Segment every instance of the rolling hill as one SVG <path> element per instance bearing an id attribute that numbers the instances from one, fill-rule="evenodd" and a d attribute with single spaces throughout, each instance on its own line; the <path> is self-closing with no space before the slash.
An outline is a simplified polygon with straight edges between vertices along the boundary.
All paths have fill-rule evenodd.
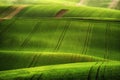
<path id="1" fill-rule="evenodd" d="M 46 0 L 44 1 L 40 1 L 37 3 L 33 2 L 29 2 L 32 5 L 25 5 L 27 2 L 21 2 L 20 5 L 10 5 L 0 6 L 0 80 L 119 80 L 120 78 L 120 39 L 119 35 L 120 33 L 120 11 L 111 9 L 103 8 L 98 8 L 101 7 L 106 7 L 111 0 L 107 0 L 101 5 L 97 4 L 97 2 L 91 3 L 88 1 L 89 6 L 77 5 L 81 0 L 60 0 L 56 1 L 52 0 Z M 88 7 L 92 5 L 93 6 L 98 6 L 100 7 Z"/>

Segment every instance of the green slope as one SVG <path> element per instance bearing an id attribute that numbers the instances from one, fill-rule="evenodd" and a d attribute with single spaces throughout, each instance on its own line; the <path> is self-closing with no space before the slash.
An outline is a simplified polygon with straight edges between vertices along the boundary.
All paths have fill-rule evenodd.
<path id="1" fill-rule="evenodd" d="M 89 56 L 80 54 L 68 53 L 60 53 L 50 52 L 52 53 L 48 52 L 40 52 L 24 51 L 0 51 L 0 64 L 3 66 L 0 66 L 0 71 L 7 70 L 11 70 L 23 68 L 26 68 L 38 66 L 53 65 L 69 63 L 86 62 L 95 62 L 95 61 L 97 62 L 100 61 L 98 62 L 103 61 L 109 61 L 102 58 Z"/>
<path id="2" fill-rule="evenodd" d="M 115 21 L 102 21 L 88 20 L 68 19 L 39 19 L 34 20 L 24 19 L 15 19 L 11 20 L 3 21 L 0 25 L 2 26 L 0 29 L 1 42 L 0 43 L 0 50 L 7 51 L 5 50 L 14 51 L 31 51 L 50 52 L 58 52 L 73 53 L 77 53 L 89 55 L 96 56 L 104 58 L 107 58 L 115 60 L 119 60 L 119 54 L 120 50 L 119 48 L 120 42 L 119 44 L 120 37 L 119 39 L 120 29 L 119 25 L 120 26 L 119 22 Z"/>
<path id="3" fill-rule="evenodd" d="M 81 3 L 82 5 L 86 6 L 98 7 L 105 8 L 109 8 L 109 7 L 112 2 L 112 0 L 43 0 L 45 1 L 41 0 L 0 0 L 0 4 L 3 5 L 19 5 L 23 4 L 32 5 L 51 5 L 51 6 L 55 4 L 58 5 L 60 5 L 64 6 L 62 5 L 73 6 L 81 6 L 81 5 L 77 5 Z M 119 1 L 117 6 L 115 5 L 114 4 L 115 8 L 112 9 L 119 9 Z"/>
<path id="4" fill-rule="evenodd" d="M 41 18 L 46 17 L 55 17 L 55 16 L 59 11 L 63 9 L 67 9 L 69 11 L 67 12 L 62 16 L 65 17 L 81 17 L 96 18 L 113 18 L 120 19 L 120 11 L 118 10 L 114 10 L 101 8 L 89 7 L 81 6 L 79 7 L 75 6 L 77 7 L 73 6 L 72 7 L 70 6 L 59 6 L 53 5 L 55 6 L 30 6 L 26 8 L 17 15 L 17 17 L 22 18 L 39 18 L 43 17 Z"/>
<path id="5" fill-rule="evenodd" d="M 120 11 L 116 10 L 101 8 L 90 7 L 84 6 L 78 6 L 77 4 L 81 0 L 45 0 L 43 1 L 39 0 L 39 3 L 32 3 L 32 5 L 25 8 L 18 14 L 12 19 L 7 20 L 5 19 L 0 19 L 0 80 L 119 80 L 120 78 L 120 46 L 119 48 L 120 42 L 120 36 L 119 38 L 120 30 Z M 9 15 L 10 11 L 14 11 L 12 10 L 17 7 L 13 6 L 0 6 L 0 17 L 5 17 L 3 16 Z M 89 3 L 90 6 L 94 6 L 105 7 L 108 5 L 110 0 L 105 0 L 104 4 L 100 3 L 94 4 L 97 2 Z M 56 14 L 63 9 L 69 10 L 60 17 L 56 17 Z"/>
<path id="6" fill-rule="evenodd" d="M 0 79 L 3 80 L 82 80 L 80 79 L 85 80 L 97 80 L 95 79 L 100 80 L 119 80 L 120 73 L 119 69 L 120 71 L 120 63 L 116 62 L 103 62 L 95 63 L 97 62 L 94 62 L 90 63 L 78 63 L 72 64 L 56 65 L 46 66 L 40 67 L 30 68 L 14 70 L 6 71 L 1 71 L 0 74 Z"/>
<path id="7" fill-rule="evenodd" d="M 88 6 L 101 7 L 108 8 L 108 7 L 112 1 L 113 0 L 85 0 L 86 2 L 84 3 Z"/>

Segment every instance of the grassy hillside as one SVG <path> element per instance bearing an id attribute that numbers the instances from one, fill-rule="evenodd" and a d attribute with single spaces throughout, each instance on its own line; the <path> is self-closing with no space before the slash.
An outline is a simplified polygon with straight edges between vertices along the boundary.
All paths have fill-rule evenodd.
<path id="1" fill-rule="evenodd" d="M 100 62 L 95 63 L 97 62 L 88 63 L 88 62 L 86 63 L 79 63 L 71 64 L 55 65 L 47 66 L 31 68 L 22 69 L 6 71 L 1 71 L 0 74 L 0 79 L 3 80 L 17 80 L 15 79 L 20 80 L 55 80 L 53 79 L 58 80 L 80 80 L 78 79 L 86 80 L 88 79 L 93 80 L 95 79 L 102 80 L 100 79 L 105 80 L 119 80 L 120 72 L 119 73 L 120 67 L 120 63 L 116 62 L 106 62 L 108 63 Z"/>
<path id="2" fill-rule="evenodd" d="M 24 19 L 19 19 L 15 20 L 11 20 L 5 21 L 1 23 L 0 22 L 1 27 L 2 25 L 0 34 L 1 38 L 2 36 L 0 44 L 0 50 L 10 50 L 14 51 L 15 50 L 34 51 L 51 52 L 53 51 L 58 52 L 79 53 L 84 54 L 97 56 L 101 57 L 105 57 L 105 55 L 110 57 L 110 59 L 114 59 L 114 56 L 116 56 L 115 59 L 119 60 L 119 56 L 118 56 L 120 51 L 119 48 L 119 42 L 120 38 L 119 37 L 120 31 L 119 26 L 120 26 L 119 22 L 115 21 L 101 21 L 87 20 L 67 19 L 39 19 L 34 20 Z M 50 36 L 50 40 L 49 38 Z M 110 52 L 110 56 L 109 54 Z"/>
<path id="3" fill-rule="evenodd" d="M 90 7 L 82 5 L 78 5 L 80 2 L 80 0 L 43 0 L 45 1 L 39 0 L 24 0 L 24 3 L 22 0 L 17 2 L 13 3 L 17 5 L 4 5 L 0 6 L 0 80 L 119 80 L 120 78 L 120 41 L 120 36 L 119 38 L 120 30 L 120 11 L 111 9 L 103 8 L 97 8 L 100 7 L 107 7 L 111 0 L 101 1 L 103 0 L 96 0 L 93 4 L 91 0 L 86 0 L 86 5 L 93 6 L 99 6 L 95 7 Z M 24 5 L 29 4 L 30 5 Z"/>
<path id="4" fill-rule="evenodd" d="M 113 18 L 120 19 L 120 11 L 116 10 L 105 9 L 101 8 L 85 7 L 81 6 L 81 7 L 62 6 L 58 6 L 54 5 L 55 6 L 32 6 L 25 8 L 22 12 L 21 10 L 21 14 L 20 12 L 17 17 L 24 18 L 33 18 L 48 17 L 55 17 L 55 16 L 57 13 L 58 12 L 63 9 L 69 10 L 67 11 L 69 12 L 67 12 L 62 16 L 65 17 L 78 17 L 76 18 L 81 17 L 96 18 Z"/>
<path id="5" fill-rule="evenodd" d="M 87 6 L 98 7 L 105 8 L 109 8 L 109 7 L 112 3 L 113 1 L 113 5 L 115 0 L 114 1 L 112 0 L 47 0 L 41 1 L 43 0 L 0 0 L 0 4 L 3 5 L 14 5 L 12 4 L 19 5 L 23 5 L 21 4 L 27 5 L 25 4 L 30 5 L 55 5 L 53 4 L 59 5 L 63 5 L 72 6 L 70 5 L 75 6 L 82 6 L 80 5 Z M 117 7 L 119 7 L 119 3 L 118 1 L 117 6 L 115 5 L 113 6 L 116 6 L 112 9 L 120 9 Z"/>
<path id="6" fill-rule="evenodd" d="M 23 68 L 26 68 L 38 66 L 53 65 L 69 63 L 85 62 L 86 62 L 105 61 L 109 61 L 102 58 L 90 56 L 80 54 L 68 53 L 64 53 L 50 52 L 52 53 L 48 52 L 40 52 L 24 51 L 0 51 L 0 58 L 1 58 L 0 62 L 2 66 L 0 66 L 0 71 L 7 70 L 11 70 Z M 11 58 L 11 61 L 8 60 Z"/>
<path id="7" fill-rule="evenodd" d="M 85 0 L 85 4 L 88 6 L 101 7 L 108 8 L 108 7 L 112 1 L 113 0 Z"/>

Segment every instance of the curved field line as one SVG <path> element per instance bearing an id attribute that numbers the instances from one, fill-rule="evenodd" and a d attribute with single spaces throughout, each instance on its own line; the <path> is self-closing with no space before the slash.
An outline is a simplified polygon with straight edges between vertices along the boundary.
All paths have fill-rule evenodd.
<path id="1" fill-rule="evenodd" d="M 82 49 L 82 54 L 84 54 L 85 49 L 87 41 L 89 29 L 90 24 L 89 24 L 86 34 L 86 38 L 84 42 L 83 51 Z"/>
<path id="2" fill-rule="evenodd" d="M 7 32 L 11 26 L 16 20 L 14 20 L 6 26 L 0 33 L 0 35 L 1 35 Z"/>
<path id="3" fill-rule="evenodd" d="M 109 49 L 109 45 L 108 47 L 109 41 L 108 43 L 109 37 L 110 26 L 111 25 L 107 23 L 106 27 L 105 38 L 105 48 L 106 52 L 105 50 L 106 54 L 104 54 L 104 59 L 108 59 L 109 57 L 109 53 L 108 55 L 109 51 L 108 53 Z"/>
<path id="4" fill-rule="evenodd" d="M 108 49 L 107 39 L 108 35 L 107 37 L 108 33 L 108 25 L 106 23 L 106 27 L 105 36 L 105 50 L 104 59 L 108 58 L 107 57 Z"/>
<path id="5" fill-rule="evenodd" d="M 33 74 L 29 80 L 34 80 L 34 78 L 36 75 L 35 73 L 34 76 Z"/>
<path id="6" fill-rule="evenodd" d="M 110 53 L 109 51 L 110 49 L 109 48 L 110 36 L 111 31 L 109 22 L 108 24 L 108 31 L 107 35 L 108 33 L 107 40 L 107 51 L 108 49 L 107 53 L 108 51 L 107 55 L 107 59 L 109 59 L 110 55 L 109 57 Z"/>
<path id="7" fill-rule="evenodd" d="M 29 65 L 28 64 L 28 69 L 30 67 L 34 67 L 40 55 L 41 57 L 41 54 L 40 54 L 35 54 L 32 59 Z"/>
<path id="8" fill-rule="evenodd" d="M 71 21 L 67 23 L 66 24 L 59 38 L 56 46 L 54 50 L 55 51 L 59 50 L 60 47 L 63 40 L 68 29 L 71 23 Z"/>
<path id="9" fill-rule="evenodd" d="M 95 63 L 95 64 L 91 66 L 90 71 L 89 69 L 87 80 L 91 80 L 91 74 L 94 67 L 94 66 L 98 64 L 98 62 Z"/>
<path id="10" fill-rule="evenodd" d="M 84 44 L 82 54 L 86 54 L 90 40 L 92 33 L 91 34 L 92 30 L 92 26 L 93 28 L 92 24 L 89 24 L 88 29 L 86 34 L 86 38 Z"/>
<path id="11" fill-rule="evenodd" d="M 103 62 L 98 66 L 96 75 L 95 80 L 98 80 L 99 78 L 99 73 L 102 66 L 104 62 Z"/>
<path id="12" fill-rule="evenodd" d="M 6 15 L 7 14 L 8 14 L 16 8 L 15 6 L 13 7 L 14 6 L 10 6 L 8 7 L 1 12 L 0 15 L 1 13 L 0 18 L 4 18 Z"/>
<path id="13" fill-rule="evenodd" d="M 88 35 L 89 33 L 87 43 L 85 51 L 85 55 L 87 53 L 88 47 L 90 43 L 92 35 L 93 25 L 91 23 L 90 29 Z"/>
<path id="14" fill-rule="evenodd" d="M 37 54 L 33 56 L 32 60 L 29 65 L 28 68 L 31 67 L 32 67 L 33 63 L 35 62 L 36 58 L 38 55 L 39 54 Z"/>
<path id="15" fill-rule="evenodd" d="M 8 6 L 8 7 L 0 11 L 0 14 L 2 14 L 6 11 L 11 7 L 13 6 Z"/>
<path id="16" fill-rule="evenodd" d="M 100 65 L 99 62 L 97 62 L 93 65 L 91 67 L 88 73 L 88 75 L 87 80 L 91 80 L 92 71 L 94 68 L 94 66 L 99 64 L 98 69 L 97 67 L 95 79 L 96 80 L 100 79 L 98 78 L 99 76 L 99 74 L 102 64 L 103 66 L 104 60 Z"/>
<path id="17" fill-rule="evenodd" d="M 27 79 L 27 80 L 42 80 L 42 75 L 43 75 L 43 73 L 41 73 L 39 76 L 38 74 L 34 74 L 34 75 Z M 26 80 L 26 79 L 25 80 Z"/>
<path id="18" fill-rule="evenodd" d="M 21 7 L 15 8 L 16 10 L 10 13 L 8 13 L 8 16 L 6 16 L 0 19 L 0 22 L 6 19 L 11 19 L 12 18 L 24 8 L 27 6 L 21 6 L 23 7 L 19 6 Z M 10 25 L 13 25 L 11 24 L 15 22 L 15 20 L 11 22 L 8 26 L 4 28 L 5 29 L 1 31 L 0 34 L 0 35 L 4 33 L 8 30 L 9 27 L 10 29 Z M 12 8 L 14 8 L 13 6 Z M 4 13 L 3 12 L 3 14 L 4 14 Z"/>
<path id="19" fill-rule="evenodd" d="M 84 52 L 86 45 L 87 40 L 88 36 L 89 28 L 90 24 L 89 23 L 88 28 L 86 34 L 86 38 L 85 39 L 83 48 L 82 53 L 83 55 L 84 53 Z"/>
<path id="20" fill-rule="evenodd" d="M 34 67 L 37 62 L 38 58 L 42 55 L 40 54 L 36 54 L 36 57 L 35 55 L 30 65 L 28 66 L 30 67 Z"/>
<path id="21" fill-rule="evenodd" d="M 41 80 L 42 79 L 42 75 L 44 74 L 41 73 L 38 78 L 37 80 Z"/>
<path id="22" fill-rule="evenodd" d="M 31 31 L 23 42 L 20 47 L 23 48 L 24 48 L 27 43 L 32 36 L 34 32 L 35 33 L 37 30 L 39 25 L 39 21 L 34 27 L 32 31 Z"/>
<path id="23" fill-rule="evenodd" d="M 105 71 L 107 66 L 106 65 L 105 63 L 104 65 L 103 73 L 102 77 L 103 79 L 101 80 L 105 80 Z"/>

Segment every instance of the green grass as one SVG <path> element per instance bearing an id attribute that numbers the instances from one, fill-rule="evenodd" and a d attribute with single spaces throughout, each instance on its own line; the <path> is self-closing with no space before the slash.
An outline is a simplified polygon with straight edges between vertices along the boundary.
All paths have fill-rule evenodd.
<path id="1" fill-rule="evenodd" d="M 88 63 L 77 63 L 71 64 L 55 65 L 39 67 L 29 68 L 15 70 L 5 71 L 1 71 L 0 74 L 0 79 L 3 80 L 17 80 L 15 79 L 23 80 L 21 79 L 28 80 L 32 79 L 35 80 L 39 79 L 42 80 L 55 80 L 53 79 L 59 80 L 63 79 L 64 80 L 74 80 L 72 79 L 76 80 L 80 79 L 84 80 L 89 79 L 93 80 L 97 78 L 98 79 L 113 80 L 114 77 L 114 80 L 119 80 L 119 75 L 120 63 L 116 62 L 102 62 L 104 63 L 100 62 L 98 63 L 94 62 L 90 63 L 86 62 Z M 105 75 L 104 76 L 104 77 L 101 76 Z"/>
<path id="2" fill-rule="evenodd" d="M 14 51 L 18 50 L 23 51 L 34 51 L 47 52 L 51 52 L 55 51 L 56 52 L 75 53 L 80 53 L 88 55 L 96 56 L 98 57 L 107 58 L 115 60 L 119 60 L 119 51 L 120 53 L 119 46 L 119 42 L 120 38 L 119 37 L 120 31 L 119 26 L 120 26 L 119 22 L 105 21 L 97 21 L 83 20 L 71 19 L 73 20 L 67 19 L 38 19 L 34 20 L 26 19 L 17 19 L 17 20 L 10 22 L 8 20 L 1 23 L 0 24 L 3 28 L 3 31 L 1 28 L 1 35 L 0 50 L 7 50 Z M 7 21 L 10 24 L 6 25 Z M 50 36 L 50 40 L 49 38 Z"/>
<path id="3" fill-rule="evenodd" d="M 71 6 L 58 6 L 54 5 L 52 6 L 46 5 L 48 6 L 30 6 L 21 11 L 22 12 L 18 14 L 17 17 L 22 18 L 39 18 L 43 17 L 41 18 L 45 17 L 43 18 L 48 17 L 55 17 L 56 13 L 62 9 L 68 9 L 68 12 L 64 14 L 63 18 L 64 17 L 78 17 L 93 18 L 111 18 L 120 19 L 120 12 L 119 10 L 115 10 L 100 8 L 89 7 L 83 6 L 78 7 L 76 6 L 77 7 L 73 6 L 75 7 Z"/>
<path id="4" fill-rule="evenodd" d="M 86 5 L 88 6 L 101 7 L 108 8 L 108 7 L 112 1 L 113 0 L 86 0 Z"/>
<path id="5" fill-rule="evenodd" d="M 0 57 L 1 61 L 0 62 L 2 66 L 0 68 L 0 79 L 7 80 L 23 79 L 23 80 L 27 79 L 36 78 L 32 80 L 37 80 L 39 76 L 42 80 L 55 80 L 53 79 L 60 80 L 62 79 L 67 80 L 73 80 L 71 79 L 77 80 L 78 78 L 83 79 L 87 79 L 89 74 L 90 78 L 93 80 L 96 78 L 96 74 L 99 75 L 98 78 L 96 79 L 102 79 L 99 76 L 103 76 L 107 80 L 112 79 L 109 77 L 114 77 L 117 79 L 115 80 L 119 79 L 118 75 L 119 71 L 119 62 L 115 65 L 115 62 L 110 62 L 110 66 L 109 64 L 105 62 L 104 66 L 100 66 L 103 61 L 107 61 L 103 59 L 115 60 L 119 61 L 119 36 L 120 31 L 119 27 L 120 25 L 118 21 L 111 20 L 82 20 L 73 18 L 65 19 L 58 19 L 50 18 L 46 19 L 42 18 L 44 19 L 16 19 L 6 20 L 0 23 L 1 27 L 0 30 L 0 37 L 1 35 L 0 44 Z M 55 65 L 57 66 L 52 66 L 52 70 L 51 68 L 41 67 L 44 66 L 46 66 L 45 65 L 49 67 L 49 65 Z M 65 68 L 67 64 L 68 63 L 76 63 L 76 65 L 72 64 L 68 65 L 70 66 Z M 66 65 L 61 66 L 58 70 L 57 65 L 59 68 L 59 64 L 66 64 Z M 105 68 L 106 74 L 104 74 L 104 69 L 105 65 L 108 68 Z M 91 69 L 91 65 L 95 65 L 95 66 Z M 41 68 L 45 69 L 45 71 L 40 71 L 43 69 Z M 100 63 L 96 65 L 95 64 L 97 63 L 95 62 Z M 39 66 L 38 68 L 34 68 L 37 66 Z M 109 71 L 112 69 L 112 73 Z M 21 68 L 26 68 L 22 70 L 21 69 Z M 79 61 L 80 63 L 82 65 L 79 65 Z M 81 76 L 83 75 L 83 72 L 85 76 Z M 86 62 L 90 62 L 91 63 L 86 63 Z M 20 69 L 21 70 L 16 70 L 16 69 Z M 46 71 L 46 69 L 49 69 L 49 70 Z M 54 72 L 52 72 L 53 70 L 54 68 Z M 99 71 L 99 65 L 100 69 Z M 112 76 L 109 75 L 112 74 Z M 70 76 L 67 75 L 72 75 Z"/>
<path id="6" fill-rule="evenodd" d="M 0 71 L 7 70 L 11 70 L 23 68 L 26 68 L 38 66 L 53 65 L 69 63 L 85 62 L 91 62 L 100 61 L 98 62 L 103 61 L 108 61 L 102 58 L 90 56 L 80 54 L 68 53 L 64 53 L 50 52 L 52 53 L 48 52 L 40 52 L 24 51 L 0 51 L 0 60 L 1 58 L 0 63 L 3 65 L 1 66 L 0 67 Z M 10 59 L 12 60 L 9 60 Z"/>
<path id="7" fill-rule="evenodd" d="M 44 0 L 37 3 L 33 3 L 25 8 L 18 14 L 12 19 L 0 21 L 0 80 L 120 80 L 120 60 L 119 56 L 120 50 L 119 46 L 120 44 L 120 36 L 119 38 L 120 30 L 120 11 L 116 10 L 101 8 L 92 7 L 84 6 L 77 6 L 77 3 L 81 0 Z M 16 7 L 12 6 L 0 6 L 0 17 L 8 16 L 10 12 L 15 10 Z M 89 3 L 90 6 L 94 6 L 105 7 L 109 4 L 108 0 L 105 2 L 100 4 L 95 2 L 93 3 Z M 58 18 L 55 17 L 56 13 L 63 9 L 69 9 L 62 17 Z"/>

